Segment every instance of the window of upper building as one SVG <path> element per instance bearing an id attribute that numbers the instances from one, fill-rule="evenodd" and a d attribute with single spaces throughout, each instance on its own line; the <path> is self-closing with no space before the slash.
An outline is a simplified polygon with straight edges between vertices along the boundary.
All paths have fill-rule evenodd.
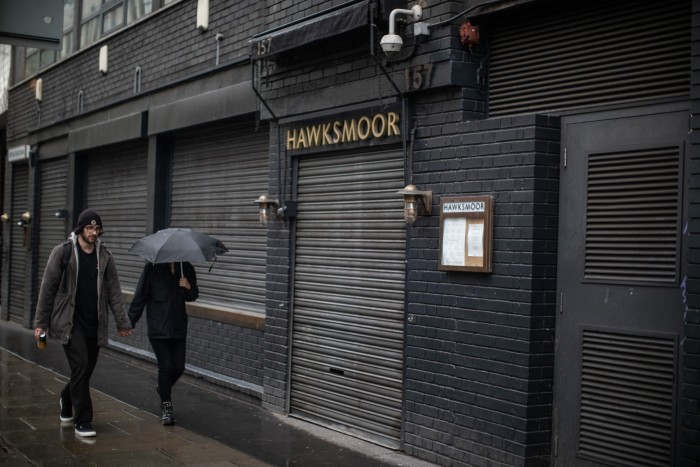
<path id="1" fill-rule="evenodd" d="M 59 59 L 68 55 L 74 51 L 73 44 L 74 18 L 75 0 L 64 0 L 63 19 L 62 50 L 58 51 L 45 49 L 25 48 L 24 73 L 25 77 L 35 74 L 41 69 L 50 65 Z"/>
<path id="2" fill-rule="evenodd" d="M 144 17 L 160 7 L 173 3 L 179 0 L 64 0 L 62 48 L 58 51 L 43 49 L 16 47 L 15 60 L 20 60 L 18 69 L 14 74 L 14 80 L 21 80 L 36 74 L 43 69 L 59 60 L 68 56 L 80 49 L 84 48 L 113 32 Z"/>
<path id="3" fill-rule="evenodd" d="M 103 36 L 110 33 L 126 24 L 133 22 L 150 13 L 153 9 L 153 0 L 83 0 L 80 17 L 80 47 L 82 48 L 97 41 Z"/>

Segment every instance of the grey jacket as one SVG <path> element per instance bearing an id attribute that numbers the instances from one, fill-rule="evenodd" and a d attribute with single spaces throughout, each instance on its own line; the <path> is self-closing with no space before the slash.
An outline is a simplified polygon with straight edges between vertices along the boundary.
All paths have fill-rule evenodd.
<path id="1" fill-rule="evenodd" d="M 77 252 L 78 245 L 76 236 L 71 233 L 72 253 L 63 273 L 62 268 L 63 244 L 57 245 L 51 252 L 44 272 L 36 310 L 35 327 L 49 329 L 49 336 L 60 340 L 63 345 L 67 344 L 71 338 L 74 322 L 76 283 L 78 271 Z M 97 279 L 98 297 L 98 346 L 106 345 L 108 340 L 108 308 L 111 309 L 118 329 L 123 330 L 131 329 L 130 321 L 124 309 L 121 294 L 121 288 L 114 260 L 112 255 L 98 238 L 95 246 L 98 254 L 98 275 Z"/>

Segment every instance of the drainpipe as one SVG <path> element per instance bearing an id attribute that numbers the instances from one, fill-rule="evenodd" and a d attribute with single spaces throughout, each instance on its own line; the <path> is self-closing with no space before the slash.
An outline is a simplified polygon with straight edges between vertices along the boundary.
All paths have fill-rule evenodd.
<path id="1" fill-rule="evenodd" d="M 255 60 L 251 58 L 251 78 L 252 88 L 259 100 L 265 107 L 272 117 L 273 121 L 276 123 L 277 131 L 277 165 L 278 175 L 277 179 L 278 189 L 278 194 L 280 203 L 280 207 L 283 211 L 282 214 L 284 214 L 284 210 L 286 207 L 284 196 L 284 192 L 281 186 L 281 159 L 280 136 L 280 130 L 279 119 L 275 114 L 259 91 L 256 86 L 255 74 L 256 64 Z"/>
<path id="2" fill-rule="evenodd" d="M 370 2 L 370 51 L 372 57 L 394 89 L 401 101 L 402 115 L 402 146 L 404 165 L 404 183 L 407 184 L 410 182 L 410 173 L 413 168 L 408 166 L 407 141 L 408 127 L 407 123 L 408 119 L 408 114 L 406 100 L 405 96 L 375 53 L 376 47 L 376 42 L 375 31 L 376 27 L 374 20 L 376 6 L 375 2 Z"/>

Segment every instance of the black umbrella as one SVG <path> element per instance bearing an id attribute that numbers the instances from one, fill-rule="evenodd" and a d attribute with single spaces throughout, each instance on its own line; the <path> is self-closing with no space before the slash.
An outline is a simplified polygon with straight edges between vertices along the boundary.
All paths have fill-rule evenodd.
<path id="1" fill-rule="evenodd" d="M 215 260 L 217 256 L 228 251 L 221 241 L 208 235 L 188 229 L 180 228 L 168 228 L 147 236 L 137 241 L 128 251 L 139 255 L 151 263 L 185 262 L 196 263 L 202 263 Z"/>

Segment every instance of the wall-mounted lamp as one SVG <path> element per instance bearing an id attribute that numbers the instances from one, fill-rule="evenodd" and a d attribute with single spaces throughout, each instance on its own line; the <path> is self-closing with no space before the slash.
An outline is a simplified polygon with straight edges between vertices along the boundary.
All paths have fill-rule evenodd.
<path id="1" fill-rule="evenodd" d="M 42 78 L 38 78 L 35 82 L 35 99 L 39 102 L 41 102 L 43 98 L 43 80 Z"/>
<path id="2" fill-rule="evenodd" d="M 100 48 L 99 53 L 99 70 L 102 74 L 106 74 L 108 70 L 108 45 L 104 45 Z"/>
<path id="3" fill-rule="evenodd" d="M 399 52 L 403 45 L 403 41 L 401 37 L 395 33 L 395 29 L 396 15 L 399 14 L 409 15 L 413 21 L 419 21 L 422 17 L 422 8 L 418 5 L 414 5 L 410 10 L 402 9 L 395 9 L 391 11 L 389 21 L 389 33 L 383 36 L 380 42 L 382 49 L 387 56 L 391 56 Z M 428 27 L 423 27 L 418 30 L 423 31 L 426 35 L 428 32 Z"/>
<path id="4" fill-rule="evenodd" d="M 67 219 L 68 217 L 68 210 L 66 209 L 58 209 L 54 214 L 54 216 L 58 219 Z"/>
<path id="5" fill-rule="evenodd" d="M 208 28 L 209 24 L 209 0 L 198 0 L 197 9 L 197 27 L 201 32 L 205 32 Z"/>
<path id="6" fill-rule="evenodd" d="M 21 220 L 18 223 L 19 226 L 23 228 L 23 247 L 27 250 L 31 250 L 31 233 L 30 224 L 32 220 L 32 215 L 29 211 L 25 211 L 21 216 Z"/>
<path id="7" fill-rule="evenodd" d="M 0 221 L 4 223 L 9 221 L 10 219 L 10 217 L 8 213 L 2 213 L 4 214 L 0 215 Z"/>
<path id="8" fill-rule="evenodd" d="M 259 206 L 259 220 L 262 225 L 267 225 L 271 213 L 274 213 L 274 217 L 278 217 L 278 211 L 279 203 L 277 199 L 271 199 L 267 194 L 263 194 L 255 201 Z"/>
<path id="9" fill-rule="evenodd" d="M 29 211 L 25 211 L 21 216 L 21 220 L 17 223 L 20 226 L 24 226 L 30 224 L 32 220 L 32 216 L 30 212 Z"/>
<path id="10" fill-rule="evenodd" d="M 432 207 L 432 191 L 420 191 L 415 185 L 409 184 L 402 190 L 400 190 L 396 193 L 403 195 L 404 199 L 404 219 L 407 224 L 413 224 L 416 220 L 418 216 L 420 205 L 419 207 L 419 202 L 423 207 L 422 211 L 424 215 L 430 215 Z"/>

